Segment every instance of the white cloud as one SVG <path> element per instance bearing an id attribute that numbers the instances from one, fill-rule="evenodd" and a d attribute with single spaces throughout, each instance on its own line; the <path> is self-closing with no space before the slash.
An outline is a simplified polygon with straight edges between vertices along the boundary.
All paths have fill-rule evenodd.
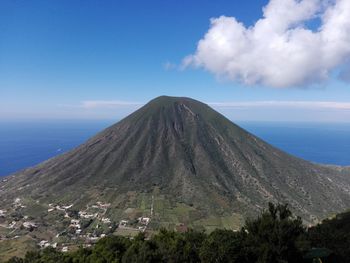
<path id="1" fill-rule="evenodd" d="M 290 108 L 313 109 L 317 110 L 322 109 L 349 110 L 350 110 L 350 102 L 324 101 L 278 101 L 272 100 L 264 101 L 246 101 L 224 102 L 207 102 L 208 105 L 215 108 Z M 129 108 L 134 108 L 141 107 L 147 103 L 141 102 L 126 101 L 112 100 L 87 100 L 81 102 L 77 105 L 65 105 L 61 104 L 60 106 L 96 110 L 104 109 Z"/>
<path id="2" fill-rule="evenodd" d="M 178 68 L 179 67 L 175 64 L 171 62 L 168 61 L 163 64 L 163 68 L 167 71 L 173 70 Z"/>
<path id="3" fill-rule="evenodd" d="M 205 102 L 209 105 L 229 118 L 236 121 L 239 120 L 245 121 L 249 120 L 256 121 L 311 121 L 340 122 L 349 122 L 350 118 L 350 102 L 330 101 L 299 101 L 291 100 L 285 101 L 267 100 L 261 101 L 249 101 Z M 52 118 L 53 115 L 58 116 L 65 116 L 65 118 L 78 119 L 121 119 L 143 106 L 145 102 L 124 101 L 116 100 L 86 100 L 73 105 L 62 104 L 58 105 L 58 111 L 53 114 L 52 112 L 45 112 L 47 118 Z M 4 111 L 5 115 L 0 111 L 0 118 L 6 115 L 7 117 L 17 113 L 12 113 Z"/>
<path id="4" fill-rule="evenodd" d="M 143 105 L 143 103 L 133 102 L 124 101 L 112 100 L 88 100 L 86 101 L 82 101 L 79 107 L 87 109 L 106 108 L 118 108 L 122 107 L 139 106 Z"/>
<path id="5" fill-rule="evenodd" d="M 263 17 L 256 22 L 252 27 L 247 27 L 232 17 L 223 16 L 211 19 L 211 25 L 209 30 L 199 42 L 195 53 L 182 60 L 185 67 L 191 66 L 204 68 L 217 76 L 226 78 L 233 81 L 239 81 L 247 85 L 261 84 L 267 86 L 280 88 L 287 87 L 299 87 L 321 82 L 327 79 L 334 69 L 347 63 L 350 58 L 350 0 L 271 0 L 263 10 Z M 318 18 L 321 23 L 317 30 L 312 30 L 307 27 L 306 22 Z"/>
<path id="6" fill-rule="evenodd" d="M 71 104 L 59 104 L 58 106 L 66 108 L 72 108 L 91 109 L 110 109 L 117 108 L 132 107 L 141 106 L 145 103 L 133 102 L 126 101 L 110 100 L 85 100 L 87 101 L 82 101 L 78 104 L 73 105 Z"/>
<path id="7" fill-rule="evenodd" d="M 324 109 L 337 110 L 350 110 L 350 103 L 346 102 L 321 101 L 249 101 L 247 102 L 221 102 L 217 103 L 215 102 L 207 103 L 211 106 L 217 108 L 294 108 L 320 110 Z"/>

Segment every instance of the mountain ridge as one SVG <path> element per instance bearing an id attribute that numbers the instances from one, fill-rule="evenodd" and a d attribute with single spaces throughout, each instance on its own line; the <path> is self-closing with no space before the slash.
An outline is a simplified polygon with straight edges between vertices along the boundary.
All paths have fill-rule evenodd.
<path id="1" fill-rule="evenodd" d="M 78 210 L 97 201 L 112 203 L 112 208 L 106 214 L 117 222 L 124 218 L 131 218 L 136 215 L 150 215 L 150 207 L 155 198 L 155 211 L 153 216 L 154 228 L 182 223 L 194 227 L 204 226 L 205 228 L 220 227 L 238 228 L 246 218 L 255 216 L 266 206 L 267 202 L 287 202 L 297 215 L 301 216 L 305 222 L 314 223 L 330 215 L 350 207 L 350 180 L 347 168 L 336 168 L 323 165 L 314 164 L 290 155 L 272 146 L 236 125 L 204 103 L 185 97 L 174 97 L 162 96 L 153 100 L 119 122 L 102 131 L 78 147 L 57 157 L 52 158 L 36 166 L 14 174 L 8 177 L 0 183 L 0 195 L 5 205 L 11 205 L 16 197 L 27 201 L 28 208 L 33 202 L 47 210 L 47 203 L 73 204 Z M 47 217 L 47 212 L 42 212 L 41 217 Z M 130 215 L 131 209 L 136 214 Z"/>

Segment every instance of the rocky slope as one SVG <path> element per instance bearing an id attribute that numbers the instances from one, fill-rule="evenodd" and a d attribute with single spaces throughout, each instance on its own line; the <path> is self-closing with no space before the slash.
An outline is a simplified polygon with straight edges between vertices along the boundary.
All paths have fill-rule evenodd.
<path id="1" fill-rule="evenodd" d="M 75 149 L 38 165 L 7 177 L 0 184 L 0 196 L 2 207 L 11 206 L 16 198 L 20 198 L 30 212 L 30 207 L 35 205 L 41 218 L 47 218 L 47 207 L 48 203 L 73 204 L 78 210 L 97 201 L 112 203 L 106 214 L 117 221 L 127 216 L 133 211 L 135 216 L 146 214 L 154 219 L 158 224 L 167 226 L 181 222 L 191 225 L 218 226 L 227 226 L 226 220 L 235 221 L 238 228 L 242 219 L 256 214 L 265 207 L 267 202 L 288 202 L 295 213 L 301 216 L 306 222 L 313 223 L 334 213 L 342 211 L 350 207 L 350 173 L 348 169 L 325 166 L 311 163 L 284 153 L 237 126 L 207 105 L 189 98 L 167 97 L 163 96 L 153 100 L 140 109 L 116 124 L 108 128 Z"/>

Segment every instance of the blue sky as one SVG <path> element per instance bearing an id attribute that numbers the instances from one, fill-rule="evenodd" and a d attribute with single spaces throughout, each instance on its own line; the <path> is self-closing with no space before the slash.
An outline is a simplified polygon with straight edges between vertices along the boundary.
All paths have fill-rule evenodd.
<path id="1" fill-rule="evenodd" d="M 210 50 L 205 50 L 200 54 L 198 43 L 215 26 L 210 24 L 210 19 L 222 16 L 233 17 L 247 28 L 252 27 L 263 15 L 262 9 L 268 5 L 269 1 L 258 0 L 254 1 L 171 1 L 79 1 L 73 0 L 48 1 L 2 0 L 0 4 L 0 120 L 63 119 L 119 119 L 154 97 L 161 95 L 188 96 L 208 103 L 234 120 L 338 121 L 347 122 L 350 118 L 350 84 L 335 77 L 346 63 L 340 60 L 335 66 L 325 65 L 326 69 L 331 68 L 329 76 L 321 81 L 313 80 L 283 83 L 270 81 L 269 76 L 259 76 L 259 80 L 248 83 L 239 78 L 226 77 L 226 71 L 222 74 L 221 69 L 213 68 L 206 56 Z M 183 59 L 192 54 L 196 61 L 184 68 Z M 313 31 L 317 30 L 317 20 L 306 25 Z M 245 68 L 236 73 L 240 76 L 245 74 Z M 311 73 L 318 75 L 318 68 Z"/>

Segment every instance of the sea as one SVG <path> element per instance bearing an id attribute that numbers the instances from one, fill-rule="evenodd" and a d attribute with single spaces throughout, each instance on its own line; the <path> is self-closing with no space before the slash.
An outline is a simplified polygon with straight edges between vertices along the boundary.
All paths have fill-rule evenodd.
<path id="1" fill-rule="evenodd" d="M 96 121 L 34 121 L 28 122 L 4 121 L 0 121 L 0 176 L 5 176 L 28 167 L 33 166 L 43 161 L 68 151 L 84 142 L 89 138 L 115 122 L 110 120 Z M 306 123 L 302 122 L 298 123 L 294 122 L 240 122 L 235 122 L 235 123 L 269 143 L 295 156 L 317 163 L 340 165 L 346 166 L 350 165 L 350 123 Z"/>

